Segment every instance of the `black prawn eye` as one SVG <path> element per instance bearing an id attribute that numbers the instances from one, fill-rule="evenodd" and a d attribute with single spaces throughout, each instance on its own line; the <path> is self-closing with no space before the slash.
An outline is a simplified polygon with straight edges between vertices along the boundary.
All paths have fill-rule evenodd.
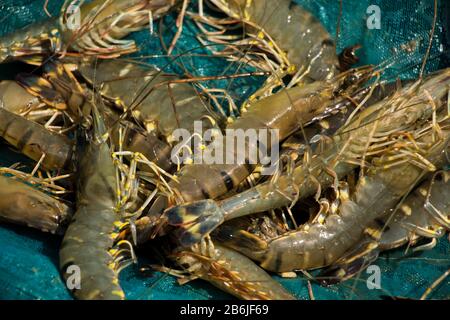
<path id="1" fill-rule="evenodd" d="M 351 75 L 350 76 L 346 78 L 345 83 L 347 87 L 352 85 L 358 82 L 359 77 L 353 74 Z"/>

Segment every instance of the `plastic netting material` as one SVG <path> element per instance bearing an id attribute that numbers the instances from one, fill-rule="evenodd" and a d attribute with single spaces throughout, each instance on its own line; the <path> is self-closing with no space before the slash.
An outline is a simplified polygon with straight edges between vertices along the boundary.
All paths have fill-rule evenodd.
<path id="1" fill-rule="evenodd" d="M 364 47 L 359 53 L 362 64 L 378 64 L 384 61 L 396 62 L 386 73 L 384 77 L 400 76 L 404 78 L 417 77 L 421 61 L 429 40 L 429 34 L 433 19 L 433 1 L 343 0 L 341 27 L 338 50 L 359 43 Z M 21 227 L 1 225 L 0 230 L 1 251 L 0 256 L 0 299 L 72 299 L 60 277 L 58 266 L 58 251 L 61 238 Z M 443 238 L 432 251 L 421 252 L 405 257 L 404 252 L 405 248 L 385 253 L 374 263 L 381 268 L 381 289 L 368 290 L 366 283 L 369 274 L 363 271 L 357 280 L 353 279 L 342 284 L 326 288 L 313 284 L 313 291 L 316 299 L 377 299 L 383 296 L 399 296 L 418 298 L 433 281 L 450 267 L 448 238 Z M 195 281 L 183 286 L 178 285 L 173 277 L 159 273 L 141 274 L 137 265 L 125 269 L 120 276 L 121 284 L 128 299 L 229 299 L 228 295 L 201 281 Z M 46 15 L 42 7 L 43 1 L 31 0 L 0 0 L 0 36 L 36 21 L 45 19 Z M 449 66 L 448 39 L 448 4 L 439 0 L 439 14 L 429 62 L 426 68 L 427 72 Z M 180 63 L 196 75 L 213 75 L 222 73 L 228 62 L 207 58 L 192 54 L 179 59 L 179 64 L 174 64 L 163 58 L 147 58 L 148 62 L 156 64 L 167 71 L 180 72 Z M 339 11 L 339 1 L 325 0 L 299 0 L 298 2 L 319 18 L 333 36 L 335 35 Z M 132 35 L 141 49 L 140 55 L 165 55 L 158 37 L 159 30 L 169 39 L 173 35 L 174 29 L 162 30 L 156 25 L 155 35 L 150 35 L 148 29 Z M 260 81 L 256 79 L 240 79 L 232 83 L 216 81 L 207 85 L 227 87 L 236 98 L 241 101 L 257 87 Z M 196 30 L 188 23 L 174 53 L 208 53 L 207 49 L 199 48 L 199 43 L 195 38 Z M 300 299 L 310 299 L 305 278 L 283 279 L 275 276 L 287 289 Z M 381 29 L 367 29 L 367 8 L 371 5 L 379 5 L 381 16 Z M 0 150 L 0 165 L 8 165 L 23 159 L 3 146 Z M 431 298 L 450 298 L 450 283 L 448 279 L 432 294 Z M 63 1 L 49 1 L 49 11 L 56 16 Z M 173 26 L 175 14 L 164 18 L 165 26 Z M 4 76 L 0 68 L 0 78 Z M 140 263 L 147 262 L 145 257 Z M 409 50 L 413 53 L 404 55 Z"/>

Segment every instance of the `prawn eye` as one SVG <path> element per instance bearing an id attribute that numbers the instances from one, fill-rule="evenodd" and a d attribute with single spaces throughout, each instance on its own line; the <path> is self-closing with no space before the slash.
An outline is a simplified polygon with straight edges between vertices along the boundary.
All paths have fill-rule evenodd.
<path id="1" fill-rule="evenodd" d="M 341 86 L 333 93 L 336 95 L 338 95 L 345 91 L 356 83 L 357 83 L 358 79 L 358 78 L 356 75 L 352 74 L 353 75 L 346 76 L 343 80 Z"/>
<path id="2" fill-rule="evenodd" d="M 353 74 L 351 75 L 345 79 L 344 84 L 344 85 L 346 88 L 351 86 L 352 85 L 353 85 L 358 82 L 359 78 L 357 75 Z"/>

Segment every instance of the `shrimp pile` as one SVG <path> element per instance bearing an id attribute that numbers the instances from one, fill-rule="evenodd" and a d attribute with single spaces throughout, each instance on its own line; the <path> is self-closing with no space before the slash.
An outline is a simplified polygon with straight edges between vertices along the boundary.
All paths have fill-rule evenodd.
<path id="1" fill-rule="evenodd" d="M 62 280 L 76 299 L 120 300 L 128 298 L 119 281 L 119 273 L 125 268 L 139 263 L 140 254 L 156 259 L 155 250 L 162 259 L 146 268 L 176 276 L 180 285 L 199 278 L 242 300 L 290 300 L 298 298 L 270 275 L 303 276 L 322 285 L 331 285 L 357 276 L 386 251 L 404 246 L 416 250 L 430 250 L 450 229 L 450 178 L 449 169 L 450 111 L 450 67 L 426 75 L 421 72 L 417 79 L 381 81 L 386 65 L 352 66 L 357 62 L 356 49 L 365 50 L 356 44 L 339 55 L 331 35 L 310 12 L 289 0 L 272 1 L 238 0 L 135 0 L 77 1 L 65 0 L 59 16 L 0 38 L 0 64 L 33 65 L 32 72 L 18 72 L 14 78 L 0 81 L 0 140 L 30 161 L 0 168 L 0 222 L 16 224 L 63 236 L 58 260 Z M 240 74 L 198 75 L 188 69 L 174 49 L 188 22 L 198 28 L 198 44 L 212 57 L 258 71 Z M 177 30 L 169 49 L 162 40 L 167 66 L 154 65 L 139 56 L 141 45 L 128 37 L 130 33 L 150 31 L 151 42 L 156 22 L 164 26 L 166 17 L 175 14 Z M 213 87 L 216 82 L 248 77 L 265 75 L 262 85 L 239 102 L 223 87 Z M 437 288 L 436 283 L 425 291 L 424 298 Z M 74 9 L 79 19 L 74 26 Z"/>

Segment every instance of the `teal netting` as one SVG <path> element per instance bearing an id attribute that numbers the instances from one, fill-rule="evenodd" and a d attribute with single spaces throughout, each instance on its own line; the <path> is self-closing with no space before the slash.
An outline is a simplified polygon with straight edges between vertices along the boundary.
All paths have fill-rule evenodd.
<path id="1" fill-rule="evenodd" d="M 417 77 L 422 59 L 429 40 L 429 33 L 433 19 L 433 0 L 405 0 L 401 1 L 379 0 L 343 0 L 343 6 L 338 50 L 359 43 L 364 47 L 359 53 L 362 64 L 393 63 L 384 76 L 392 79 L 396 76 L 407 78 Z M 0 299 L 71 299 L 60 277 L 58 269 L 58 250 L 61 238 L 21 227 L 2 224 L 0 228 Z M 378 299 L 383 296 L 398 296 L 418 298 L 433 281 L 450 267 L 448 238 L 443 238 L 432 251 L 422 252 L 404 257 L 404 248 L 383 254 L 375 263 L 381 270 L 381 290 L 367 288 L 366 281 L 369 275 L 364 271 L 357 280 L 353 279 L 342 284 L 326 288 L 313 284 L 313 291 L 317 299 Z M 196 281 L 180 287 L 174 278 L 157 272 L 150 275 L 139 273 L 139 266 L 131 266 L 120 274 L 121 283 L 128 299 L 229 299 L 228 295 L 201 281 Z M 181 73 L 186 69 L 194 75 L 215 75 L 236 72 L 239 68 L 219 59 L 207 58 L 201 55 L 209 52 L 195 39 L 197 30 L 187 21 L 183 35 L 178 43 L 175 54 L 186 53 L 175 64 L 164 58 L 146 57 L 146 61 L 156 64 L 167 71 Z M 39 20 L 46 19 L 42 0 L 2 0 L 0 4 L 0 36 Z M 450 66 L 448 47 L 450 41 L 448 29 L 449 17 L 449 7 L 446 0 L 439 0 L 438 18 L 427 72 Z M 335 0 L 297 0 L 322 21 L 331 34 L 335 35 L 339 11 L 339 1 Z M 161 27 L 157 23 L 154 36 L 147 30 L 132 35 L 141 49 L 140 55 L 162 55 L 166 52 L 161 48 L 158 33 L 162 32 L 167 42 L 174 33 L 174 27 Z M 236 99 L 242 101 L 261 83 L 262 79 L 247 78 L 233 81 L 228 80 L 211 82 L 204 85 L 228 88 Z M 284 279 L 274 276 L 299 299 L 309 299 L 305 278 Z M 381 29 L 369 30 L 366 25 L 367 15 L 366 10 L 371 5 L 378 5 L 381 10 Z M 24 159 L 3 146 L 0 150 L 0 165 L 5 166 Z M 447 279 L 431 294 L 431 298 L 450 298 L 450 283 Z M 62 0 L 49 0 L 49 10 L 54 16 L 58 13 Z M 164 26 L 173 26 L 176 15 L 170 15 L 164 19 Z M 0 69 L 0 78 L 8 78 L 12 70 Z M 147 262 L 143 256 L 140 263 Z"/>

